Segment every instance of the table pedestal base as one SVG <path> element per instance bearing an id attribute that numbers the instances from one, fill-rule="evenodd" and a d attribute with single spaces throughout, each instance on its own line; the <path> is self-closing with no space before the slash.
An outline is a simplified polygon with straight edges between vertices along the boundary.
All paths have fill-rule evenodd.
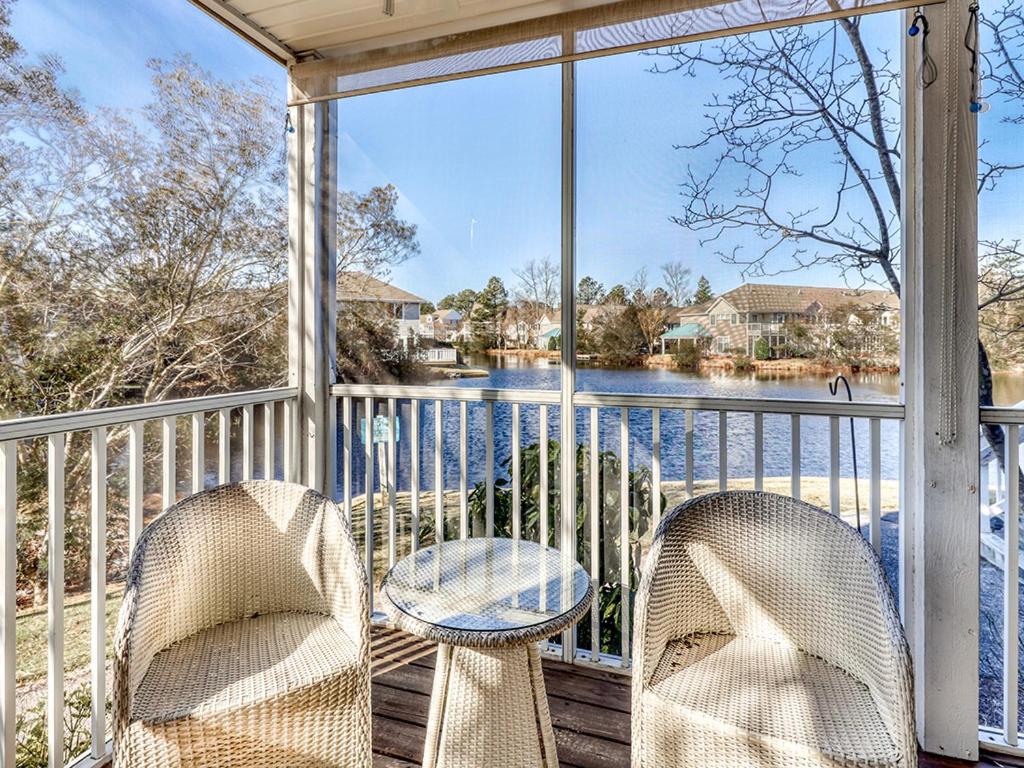
<path id="1" fill-rule="evenodd" d="M 496 649 L 480 649 L 439 645 L 423 761 L 423 768 L 557 768 L 558 762 L 538 647 L 534 642 L 526 646 Z"/>

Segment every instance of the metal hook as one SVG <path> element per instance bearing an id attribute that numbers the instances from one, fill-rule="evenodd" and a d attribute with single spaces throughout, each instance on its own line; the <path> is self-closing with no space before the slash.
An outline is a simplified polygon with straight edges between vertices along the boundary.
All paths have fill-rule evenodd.
<path id="1" fill-rule="evenodd" d="M 859 483 L 854 418 L 851 416 L 849 420 L 854 479 L 854 485 L 857 531 L 861 532 L 861 517 L 859 497 Z M 831 396 L 838 396 L 840 381 L 845 387 L 847 397 L 849 402 L 853 402 L 852 390 L 849 381 L 845 375 L 839 374 L 828 385 Z"/>

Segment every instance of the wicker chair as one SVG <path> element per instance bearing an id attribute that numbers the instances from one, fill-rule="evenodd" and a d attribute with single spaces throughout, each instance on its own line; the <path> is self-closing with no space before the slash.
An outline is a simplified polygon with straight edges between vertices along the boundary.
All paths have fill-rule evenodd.
<path id="1" fill-rule="evenodd" d="M 755 492 L 730 492 L 704 496 L 683 504 L 663 520 L 646 561 L 637 599 L 632 719 L 632 767 L 774 768 L 895 766 L 913 768 L 917 763 L 910 660 L 898 616 L 877 556 L 853 528 L 822 510 L 784 496 Z"/>
<path id="2" fill-rule="evenodd" d="M 148 525 L 134 552 L 114 644 L 114 767 L 162 768 L 166 766 L 329 767 L 371 766 L 369 632 L 366 577 L 342 514 L 333 502 L 303 486 L 271 481 L 255 481 L 220 487 L 186 498 Z"/>

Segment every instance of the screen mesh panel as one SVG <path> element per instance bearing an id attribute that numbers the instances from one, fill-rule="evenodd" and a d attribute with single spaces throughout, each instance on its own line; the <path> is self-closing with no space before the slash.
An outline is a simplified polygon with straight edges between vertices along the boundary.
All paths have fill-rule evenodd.
<path id="1" fill-rule="evenodd" d="M 394 85 L 436 81 L 469 74 L 541 63 L 559 59 L 563 53 L 561 36 L 526 41 L 490 48 L 426 59 L 349 74 L 342 74 L 337 77 L 336 90 L 341 94 L 350 94 L 378 90 Z"/>
<path id="2" fill-rule="evenodd" d="M 813 21 L 920 6 L 920 0 L 735 0 L 713 3 L 706 0 L 627 0 L 517 23 L 295 65 L 292 69 L 293 91 L 291 105 L 476 75 L 667 45 Z"/>

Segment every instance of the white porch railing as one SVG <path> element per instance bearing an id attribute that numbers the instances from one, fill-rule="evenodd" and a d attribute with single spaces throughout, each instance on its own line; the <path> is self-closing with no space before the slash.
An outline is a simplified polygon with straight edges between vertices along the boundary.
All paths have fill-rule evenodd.
<path id="1" fill-rule="evenodd" d="M 46 719 L 49 766 L 59 768 L 70 759 L 97 765 L 109 759 L 107 735 L 107 647 L 105 610 L 107 598 L 107 444 L 116 439 L 127 442 L 127 521 L 129 548 L 137 541 L 144 523 L 144 425 L 157 420 L 162 425 L 159 451 L 161 509 L 177 500 L 177 419 L 187 417 L 190 423 L 191 493 L 207 486 L 205 425 L 208 414 L 216 414 L 217 433 L 216 483 L 232 480 L 232 461 L 241 458 L 234 474 L 248 480 L 256 474 L 256 408 L 263 410 L 263 461 L 259 473 L 266 477 L 292 476 L 295 450 L 296 389 L 285 388 L 187 399 L 58 415 L 24 418 L 0 422 L 0 512 L 3 516 L 3 586 L 0 625 L 4 663 L 0 672 L 0 765 L 14 767 L 16 738 L 16 656 L 17 576 L 18 444 L 46 438 L 47 490 L 47 640 Z M 88 433 L 90 549 L 89 553 L 90 607 L 90 689 L 91 697 L 90 750 L 85 756 L 64 754 L 65 657 L 65 469 L 70 435 Z M 282 403 L 284 431 L 281 468 L 278 464 L 275 437 L 276 406 Z M 232 415 L 240 411 L 239 429 L 240 457 L 232 455 Z M 86 456 L 71 457 L 77 462 Z"/>
<path id="2" fill-rule="evenodd" d="M 1002 643 L 1002 685 L 1003 699 L 1001 728 L 984 727 L 980 730 L 982 743 L 994 749 L 1005 749 L 1019 755 L 1020 739 L 1019 729 L 1020 661 L 1020 534 L 1021 494 L 1024 490 L 1020 485 L 1021 449 L 1021 428 L 1024 423 L 1024 408 L 981 408 L 980 423 L 998 425 L 1003 428 L 1005 440 L 1004 470 L 999 470 L 997 459 L 989 450 L 982 453 L 981 489 L 982 525 L 981 538 L 982 554 L 1001 569 L 1003 578 Z M 1000 512 L 1003 523 L 1002 536 L 997 535 L 989 525 L 995 511 Z"/>
<path id="3" fill-rule="evenodd" d="M 869 539 L 877 552 L 881 549 L 882 423 L 902 420 L 903 406 L 891 403 L 687 397 L 579 392 L 574 397 L 578 445 L 582 445 L 576 530 L 585 542 L 566 542 L 551 497 L 560 487 L 550 476 L 549 451 L 557 447 L 560 394 L 554 391 L 359 385 L 341 385 L 331 388 L 339 406 L 339 496 L 356 527 L 364 549 L 367 568 L 378 577 L 401 555 L 400 548 L 417 549 L 425 522 L 438 538 L 448 529 L 460 538 L 473 535 L 470 508 L 474 499 L 482 519 L 477 534 L 494 535 L 497 494 L 507 491 L 512 514 L 507 531 L 514 539 L 524 535 L 524 435 L 527 429 L 536 436 L 537 468 L 530 491 L 538 508 L 534 536 L 590 553 L 580 562 L 589 569 L 595 589 L 617 588 L 620 597 L 636 587 L 634 570 L 644 545 L 640 534 L 650 535 L 666 510 L 662 509 L 663 467 L 667 451 L 683 454 L 684 477 L 679 481 L 687 498 L 696 492 L 695 423 L 710 417 L 717 420 L 717 488 L 724 490 L 737 484 L 729 472 L 729 452 L 742 448 L 730 436 L 732 419 L 745 415 L 753 420 L 753 460 L 749 486 L 763 490 L 765 477 L 765 416 L 787 416 L 790 428 L 788 492 L 799 499 L 804 484 L 800 421 L 812 418 L 827 419 L 827 507 L 840 514 L 841 445 L 849 417 L 867 425 L 861 471 L 869 489 L 863 501 Z M 599 607 L 591 611 L 586 648 L 576 647 L 578 632 L 567 635 L 572 647 L 560 654 L 579 663 L 600 663 L 626 669 L 630 668 L 630 600 L 619 597 L 615 648 L 602 647 L 602 622 Z M 621 469 L 616 479 L 618 488 L 600 490 L 604 455 L 611 451 L 622 467 L 633 469 L 637 463 L 629 459 L 637 413 L 644 414 L 645 431 L 649 420 L 649 504 L 637 504 L 637 479 Z M 509 423 L 501 425 L 508 439 L 504 476 L 495 477 L 496 407 L 501 403 Z M 471 482 L 470 442 L 484 445 L 483 470 L 474 488 Z M 664 445 L 661 429 L 671 414 L 685 426 L 680 441 Z M 470 404 L 482 403 L 483 421 L 470 430 Z M 373 415 L 373 439 L 367 440 L 367 414 Z M 606 500 L 617 491 L 617 507 L 609 508 Z M 402 461 L 399 456 L 399 442 L 408 445 Z"/>
<path id="4" fill-rule="evenodd" d="M 339 385 L 331 389 L 338 416 L 338 488 L 331 488 L 352 520 L 363 520 L 362 540 L 367 566 L 378 575 L 408 549 L 415 550 L 431 520 L 435 536 L 493 535 L 496 531 L 497 499 L 510 502 L 509 536 L 534 536 L 580 549 L 595 586 L 620 590 L 611 648 L 603 638 L 608 620 L 595 611 L 558 652 L 576 662 L 629 670 L 632 572 L 644 543 L 639 534 L 652 530 L 665 512 L 661 495 L 670 483 L 682 499 L 708 488 L 765 487 L 766 468 L 783 441 L 788 463 L 787 491 L 798 498 L 807 490 L 807 444 L 801 445 L 802 426 L 815 419 L 824 431 L 826 506 L 838 515 L 842 508 L 841 457 L 849 417 L 856 420 L 861 442 L 866 535 L 877 550 L 881 548 L 884 424 L 903 420 L 900 404 L 579 393 L 573 397 L 580 462 L 577 541 L 568 543 L 557 520 L 559 483 L 550 473 L 560 471 L 548 453 L 558 448 L 561 393 L 549 391 L 438 387 Z M 63 752 L 64 650 L 64 485 L 69 435 L 87 433 L 90 493 L 90 632 L 91 747 L 82 764 L 108 761 L 106 634 L 107 443 L 124 443 L 125 464 L 112 469 L 127 472 L 128 541 L 135 542 L 143 526 L 144 423 L 160 422 L 159 463 L 161 508 L 186 491 L 242 477 L 295 475 L 296 390 L 278 389 L 0 422 L 0 511 L 3 515 L 3 605 L 0 628 L 4 650 L 0 707 L 4 764 L 13 765 L 15 733 L 18 446 L 23 442 L 46 439 L 48 527 L 47 724 L 52 768 L 74 757 Z M 1003 473 L 1005 586 L 1004 590 L 1003 729 L 981 729 L 984 744 L 1013 750 L 1016 746 L 1019 582 L 1019 495 L 1010 491 L 1016 475 Z M 613 487 L 601 488 L 603 455 L 635 468 L 638 449 L 649 464 L 649 506 L 636 501 L 637 485 L 627 470 L 618 472 Z M 1007 467 L 1021 462 L 1019 439 L 1024 413 L 1020 409 L 982 409 L 982 421 L 1003 425 L 1007 438 Z M 177 447 L 187 448 L 191 466 L 189 489 L 178 483 Z M 206 462 L 207 417 L 216 421 L 216 461 Z M 750 475 L 737 476 L 728 458 L 735 453 L 749 454 Z M 718 424 L 716 445 L 700 445 L 699 425 Z M 535 487 L 536 520 L 527 521 L 522 490 Z M 471 448 L 483 447 L 483 473 L 475 479 Z M 526 477 L 527 451 L 536 449 L 536 477 Z M 701 463 L 714 465 L 711 479 L 698 477 Z M 683 471 L 666 480 L 667 460 Z M 508 430 L 506 444 L 495 438 L 499 428 Z M 744 424 L 753 427 L 738 438 L 734 429 Z M 189 419 L 186 436 L 178 428 L 180 418 Z M 407 445 L 400 461 L 399 441 Z M 281 452 L 266 449 L 282 442 Z"/>

